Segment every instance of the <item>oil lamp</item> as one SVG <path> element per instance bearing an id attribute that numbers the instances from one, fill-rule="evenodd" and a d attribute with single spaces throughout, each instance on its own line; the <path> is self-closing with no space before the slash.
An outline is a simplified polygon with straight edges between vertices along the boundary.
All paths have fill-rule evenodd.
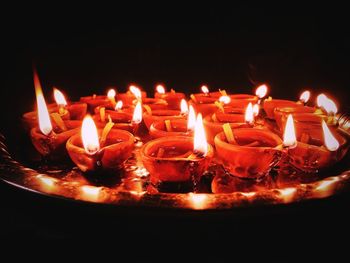
<path id="1" fill-rule="evenodd" d="M 70 157 L 82 172 L 88 172 L 101 170 L 106 171 L 112 171 L 119 170 L 122 166 L 125 160 L 129 158 L 134 147 L 134 136 L 127 131 L 118 129 L 111 129 L 111 125 L 107 124 L 103 130 L 97 130 L 96 126 L 91 116 L 87 115 L 84 119 L 81 129 L 81 134 L 74 134 L 67 142 L 66 147 Z"/>
<path id="2" fill-rule="evenodd" d="M 323 113 L 326 113 L 328 117 L 327 123 L 332 125 L 336 125 L 337 123 L 336 114 L 338 110 L 338 109 L 334 101 L 330 99 L 325 95 L 324 94 L 320 94 L 317 98 L 317 106 L 322 109 Z"/>
<path id="3" fill-rule="evenodd" d="M 58 113 L 52 113 L 51 116 L 53 120 L 53 124 L 51 121 L 50 116 L 45 100 L 42 90 L 41 85 L 36 73 L 34 73 L 34 81 L 36 96 L 37 103 L 38 123 L 38 127 L 31 128 L 30 135 L 31 139 L 34 146 L 39 153 L 44 156 L 49 156 L 53 159 L 60 159 L 65 156 L 65 150 L 64 146 L 66 142 L 70 137 L 78 132 L 78 128 L 82 122 L 78 121 L 64 121 Z"/>
<path id="4" fill-rule="evenodd" d="M 80 98 L 80 102 L 82 102 L 86 103 L 88 107 L 88 111 L 91 113 L 94 113 L 95 108 L 99 106 L 108 107 L 113 107 L 112 100 L 112 96 L 115 90 L 114 91 L 110 89 L 107 93 L 107 95 L 98 95 L 94 94 L 91 96 L 84 96 Z M 109 92 L 109 97 L 108 95 Z"/>
<path id="5" fill-rule="evenodd" d="M 64 95 L 61 91 L 56 88 L 54 88 L 54 96 L 58 109 L 57 111 L 60 115 L 62 119 L 81 120 L 83 119 L 87 112 L 87 105 L 86 103 L 78 102 L 67 102 Z M 65 116 L 68 115 L 67 117 Z"/>
<path id="6" fill-rule="evenodd" d="M 235 176 L 243 178 L 250 178 L 254 179 L 262 177 L 269 173 L 269 172 L 280 160 L 282 145 L 282 141 L 279 136 L 267 130 L 263 129 L 249 128 L 231 129 L 230 125 L 227 124 L 223 126 L 224 132 L 220 132 L 215 136 L 214 141 L 218 156 L 222 162 L 223 166 L 228 173 Z"/>
<path id="7" fill-rule="evenodd" d="M 180 110 L 172 110 L 168 109 L 164 110 L 152 110 L 148 109 L 148 111 L 146 110 L 143 114 L 143 119 L 145 124 L 149 131 L 151 124 L 157 121 L 173 120 L 176 119 L 184 119 L 185 117 L 186 116 L 182 115 Z"/>
<path id="8" fill-rule="evenodd" d="M 143 98 L 142 103 L 143 101 L 143 105 L 146 109 L 148 107 L 152 110 L 164 110 L 168 108 L 168 104 L 165 100 L 161 99 L 153 98 Z"/>
<path id="9" fill-rule="evenodd" d="M 115 108 L 116 103 L 115 99 L 116 93 L 115 89 L 111 88 L 112 89 L 109 89 L 107 93 L 107 97 L 109 100 L 113 108 L 114 106 Z"/>
<path id="10" fill-rule="evenodd" d="M 149 171 L 151 183 L 156 186 L 163 183 L 183 183 L 187 182 L 194 186 L 195 186 L 201 176 L 206 170 L 214 154 L 213 148 L 206 142 L 204 129 L 201 114 L 199 114 L 196 120 L 194 137 L 178 136 L 171 136 L 159 138 L 146 143 L 141 149 L 141 155 L 144 166 Z"/>
<path id="11" fill-rule="evenodd" d="M 180 103 L 182 99 L 185 99 L 185 95 L 184 93 L 176 92 L 172 88 L 170 92 L 166 92 L 164 86 L 162 85 L 157 85 L 156 90 L 154 97 L 158 99 L 162 99 L 166 101 L 168 104 L 168 108 L 174 110 L 178 110 L 179 108 Z"/>
<path id="12" fill-rule="evenodd" d="M 129 105 L 136 104 L 136 101 L 139 100 L 146 98 L 147 96 L 146 92 L 142 91 L 138 87 L 134 85 L 130 85 L 129 88 L 129 90 L 125 93 L 117 93 L 116 98 L 117 100 L 121 100 L 122 101 L 124 105 Z"/>
<path id="13" fill-rule="evenodd" d="M 348 150 L 348 146 L 344 137 L 337 132 L 332 133 L 328 127 L 324 120 L 322 120 L 322 128 L 323 136 L 317 138 L 305 137 L 301 136 L 299 140 L 297 139 L 296 130 L 295 131 L 293 116 L 289 114 L 284 132 L 284 136 L 283 143 L 286 148 L 289 159 L 289 163 L 296 168 L 306 172 L 317 172 L 330 166 L 342 159 Z"/>
<path id="14" fill-rule="evenodd" d="M 255 93 L 258 98 L 259 98 L 258 100 L 258 104 L 261 104 L 262 98 L 263 100 L 266 96 L 268 91 L 268 88 L 266 84 L 261 84 L 263 85 L 258 86 Z"/>
<path id="15" fill-rule="evenodd" d="M 311 96 L 311 92 L 307 90 L 305 91 L 300 95 L 299 99 L 299 103 L 301 103 L 305 106 L 308 102 Z"/>

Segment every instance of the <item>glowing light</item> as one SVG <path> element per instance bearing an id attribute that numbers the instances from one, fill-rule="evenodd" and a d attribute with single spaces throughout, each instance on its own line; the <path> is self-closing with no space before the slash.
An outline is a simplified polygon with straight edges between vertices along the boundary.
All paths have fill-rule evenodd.
<path id="1" fill-rule="evenodd" d="M 100 187 L 85 185 L 80 187 L 80 198 L 84 200 L 93 202 L 97 202 L 101 200 L 101 192 L 102 188 Z"/>
<path id="2" fill-rule="evenodd" d="M 339 147 L 339 143 L 335 137 L 333 135 L 329 129 L 327 125 L 323 119 L 322 121 L 322 126 L 324 138 L 324 143 L 326 147 L 329 151 L 336 151 Z"/>
<path id="3" fill-rule="evenodd" d="M 185 99 L 182 99 L 180 104 L 181 114 L 185 114 L 184 115 L 188 114 L 189 109 L 188 106 L 188 105 Z"/>
<path id="4" fill-rule="evenodd" d="M 117 111 L 122 109 L 123 105 L 123 102 L 120 100 L 116 103 L 115 110 L 117 110 Z"/>
<path id="5" fill-rule="evenodd" d="M 190 131 L 194 131 L 196 122 L 196 118 L 194 109 L 192 105 L 190 105 L 189 108 L 188 120 L 187 125 L 187 130 Z"/>
<path id="6" fill-rule="evenodd" d="M 293 117 L 291 116 L 293 115 L 289 114 L 287 120 L 284 132 L 283 141 L 283 145 L 290 148 L 295 147 L 297 143 L 295 130 Z"/>
<path id="7" fill-rule="evenodd" d="M 56 88 L 54 88 L 54 97 L 57 105 L 61 106 L 65 106 L 67 105 L 67 101 L 66 101 L 65 97 L 61 91 Z"/>
<path id="8" fill-rule="evenodd" d="M 137 124 L 140 123 L 141 123 L 142 119 L 142 106 L 140 101 L 138 101 L 134 110 L 132 121 L 132 122 Z"/>
<path id="9" fill-rule="evenodd" d="M 252 124 L 254 121 L 254 116 L 252 103 L 249 103 L 246 109 L 245 114 L 245 121 L 250 124 Z"/>
<path id="10" fill-rule="evenodd" d="M 278 190 L 280 194 L 281 197 L 285 203 L 289 203 L 289 202 L 293 201 L 293 199 L 297 191 L 297 189 L 293 187 L 289 187 L 289 188 L 280 189 Z"/>
<path id="11" fill-rule="evenodd" d="M 39 78 L 37 73 L 35 69 L 34 70 L 34 83 L 36 95 L 37 105 L 38 116 L 39 128 L 41 132 L 45 135 L 49 135 L 52 131 L 52 125 L 50 120 L 50 116 L 48 110 L 42 90 Z"/>
<path id="12" fill-rule="evenodd" d="M 209 92 L 209 90 L 207 86 L 205 85 L 204 84 L 201 88 L 201 90 L 204 94 L 208 94 Z"/>
<path id="13" fill-rule="evenodd" d="M 253 109 L 253 113 L 254 117 L 259 115 L 259 109 L 260 111 L 259 106 L 258 104 L 254 104 L 253 107 L 252 111 Z"/>
<path id="14" fill-rule="evenodd" d="M 324 94 L 323 93 L 317 96 L 317 106 L 324 109 L 327 113 L 328 114 L 336 114 L 338 110 L 336 105 L 334 101 L 330 99 Z"/>
<path id="15" fill-rule="evenodd" d="M 208 196 L 205 194 L 203 194 L 189 193 L 189 200 L 192 208 L 197 209 L 203 209 L 207 207 L 207 202 Z"/>
<path id="16" fill-rule="evenodd" d="M 207 154 L 208 148 L 208 144 L 207 144 L 205 132 L 203 124 L 202 117 L 201 113 L 199 113 L 196 120 L 194 134 L 194 152 L 200 153 L 204 155 L 205 157 Z"/>
<path id="17" fill-rule="evenodd" d="M 231 102 L 231 98 L 228 96 L 221 96 L 219 99 L 220 102 L 224 104 L 229 104 Z"/>
<path id="18" fill-rule="evenodd" d="M 267 85 L 263 84 L 264 85 L 261 85 L 257 88 L 255 93 L 256 95 L 260 99 L 265 97 L 267 93 L 268 89 Z"/>
<path id="19" fill-rule="evenodd" d="M 140 89 L 138 87 L 131 85 L 129 88 L 130 92 L 136 97 L 136 99 L 140 100 L 142 96 Z"/>
<path id="20" fill-rule="evenodd" d="M 115 96 L 116 96 L 116 92 L 115 89 L 109 89 L 108 93 L 107 94 L 108 99 L 113 100 L 114 100 Z"/>
<path id="21" fill-rule="evenodd" d="M 300 96 L 299 100 L 305 104 L 306 103 L 309 101 L 311 95 L 310 91 L 307 90 L 303 92 Z"/>
<path id="22" fill-rule="evenodd" d="M 100 147 L 97 129 L 95 124 L 91 116 L 87 115 L 83 120 L 81 132 L 83 145 L 86 153 L 92 155 L 99 151 Z"/>
<path id="23" fill-rule="evenodd" d="M 157 93 L 161 94 L 165 94 L 165 89 L 163 85 L 157 85 L 156 89 Z"/>

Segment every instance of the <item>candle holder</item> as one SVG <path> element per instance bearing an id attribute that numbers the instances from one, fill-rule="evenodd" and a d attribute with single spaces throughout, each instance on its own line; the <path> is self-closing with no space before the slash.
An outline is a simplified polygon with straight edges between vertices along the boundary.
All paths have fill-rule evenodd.
<path id="1" fill-rule="evenodd" d="M 149 131 L 150 127 L 154 122 L 159 121 L 172 120 L 179 119 L 183 119 L 186 117 L 178 110 L 153 110 L 155 111 L 147 112 L 147 111 L 143 113 L 143 119 L 146 126 Z"/>
<path id="2" fill-rule="evenodd" d="M 294 101 L 278 99 L 266 99 L 263 104 L 263 108 L 266 114 L 269 119 L 274 119 L 275 115 L 274 112 L 276 108 L 283 108 L 287 107 L 291 108 L 304 107 L 304 105 L 300 103 Z"/>
<path id="3" fill-rule="evenodd" d="M 85 96 L 80 98 L 80 102 L 86 103 L 88 108 L 88 111 L 93 114 L 96 107 L 101 106 L 112 106 L 111 102 L 106 95 L 94 95 L 92 96 Z"/>
<path id="4" fill-rule="evenodd" d="M 170 120 L 168 120 L 171 127 L 167 129 L 167 125 L 166 125 L 165 121 L 158 121 L 153 123 L 150 127 L 149 132 L 152 138 L 158 138 L 172 136 L 193 136 L 193 132 L 189 132 L 187 129 L 187 120 L 183 119 L 177 119 L 169 121 Z"/>
<path id="5" fill-rule="evenodd" d="M 213 148 L 208 143 L 208 150 L 205 156 L 193 152 L 193 138 L 182 136 L 173 136 L 169 137 L 164 137 L 153 140 L 145 144 L 140 151 L 143 164 L 150 174 L 150 180 L 152 184 L 157 186 L 162 183 L 180 183 L 189 182 L 193 185 L 196 185 L 196 183 L 208 167 L 211 160 L 214 154 Z"/>
<path id="6" fill-rule="evenodd" d="M 155 98 L 165 100 L 168 104 L 168 108 L 172 110 L 176 110 L 180 109 L 180 103 L 182 99 L 185 99 L 185 94 L 180 92 L 176 92 L 172 91 L 173 92 L 160 93 L 156 92 L 155 94 Z"/>
<path id="7" fill-rule="evenodd" d="M 256 179 L 267 175 L 270 171 L 280 160 L 282 151 L 282 141 L 279 136 L 269 131 L 260 129 L 250 128 L 243 128 L 239 129 L 234 129 L 235 144 L 227 142 L 225 135 L 223 132 L 216 135 L 214 139 L 218 157 L 221 159 L 224 169 L 231 174 L 238 177 Z"/>
<path id="8" fill-rule="evenodd" d="M 70 137 L 79 132 L 79 128 L 81 125 L 81 121 L 73 120 L 68 120 L 63 122 L 67 130 L 62 130 L 55 124 L 53 131 L 49 135 L 45 135 L 40 131 L 38 127 L 32 128 L 30 134 L 31 140 L 36 150 L 43 156 L 48 156 L 52 159 L 62 159 L 66 154 L 65 144 Z"/>
<path id="9" fill-rule="evenodd" d="M 278 127 L 282 130 L 286 122 L 287 118 L 289 114 L 292 114 L 294 119 L 295 119 L 295 115 L 303 114 L 302 115 L 303 122 L 309 120 L 310 122 L 321 121 L 318 116 L 321 115 L 315 110 L 317 109 L 313 107 L 303 106 L 299 106 L 299 105 L 295 107 L 286 107 L 278 108 L 280 107 L 275 108 L 274 113 L 274 118 Z"/>
<path id="10" fill-rule="evenodd" d="M 201 113 L 204 117 L 212 114 L 217 110 L 217 107 L 214 102 L 218 100 L 218 97 L 207 96 L 203 94 L 202 96 L 198 96 L 192 97 L 189 103 L 189 104 L 193 106 L 193 107 L 197 113 Z"/>
<path id="11" fill-rule="evenodd" d="M 153 98 L 145 98 L 142 100 L 143 104 L 144 105 L 148 105 L 151 109 L 152 110 L 164 110 L 168 109 L 168 104 L 165 100 L 161 99 Z"/>
<path id="12" fill-rule="evenodd" d="M 285 150 L 286 156 L 286 162 L 290 164 L 294 167 L 304 172 L 311 173 L 317 173 L 320 171 L 330 167 L 336 163 L 343 159 L 349 148 L 347 141 L 343 135 L 342 136 L 339 130 L 337 131 L 333 131 L 333 134 L 339 143 L 339 148 L 334 151 L 329 151 L 323 144 L 323 137 L 322 132 L 313 137 L 308 138 L 307 142 L 300 142 L 301 138 L 299 136 L 296 145 Z"/>
<path id="13" fill-rule="evenodd" d="M 123 93 L 118 93 L 116 94 L 116 98 L 117 100 L 121 100 L 125 105 L 133 105 L 136 98 L 134 94 L 128 90 L 127 92 Z M 147 97 L 147 93 L 144 91 L 140 91 L 142 100 L 146 98 Z"/>
<path id="14" fill-rule="evenodd" d="M 98 151 L 94 154 L 88 154 L 83 147 L 81 135 L 80 133 L 73 136 L 67 141 L 66 147 L 70 157 L 73 162 L 77 165 L 80 170 L 84 172 L 103 171 L 112 171 L 120 170 L 126 160 L 131 157 L 131 154 L 134 147 L 134 136 L 130 133 L 128 131 L 116 129 L 111 129 L 108 134 L 104 146 Z M 103 132 L 99 129 L 99 136 Z"/>
<path id="15" fill-rule="evenodd" d="M 137 130 L 138 125 L 132 122 L 132 117 L 133 117 L 132 113 L 124 112 L 119 112 L 110 110 L 106 110 L 104 119 L 101 119 L 101 115 L 99 114 L 95 114 L 93 118 L 96 125 L 98 129 L 103 129 L 108 122 L 109 120 L 108 115 L 114 124 L 112 129 L 118 129 L 125 130 L 134 134 L 138 131 Z"/>
<path id="16" fill-rule="evenodd" d="M 231 106 L 233 108 L 238 108 L 243 109 L 247 107 L 249 103 L 250 103 L 254 104 L 258 102 L 258 97 L 253 95 L 247 94 L 235 94 L 229 96 L 231 100 L 227 105 L 227 106 Z"/>

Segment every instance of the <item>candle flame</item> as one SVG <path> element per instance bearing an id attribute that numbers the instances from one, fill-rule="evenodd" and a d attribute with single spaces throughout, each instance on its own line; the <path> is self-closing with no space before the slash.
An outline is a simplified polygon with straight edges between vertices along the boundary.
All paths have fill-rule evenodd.
<path id="1" fill-rule="evenodd" d="M 189 131 L 193 131 L 195 127 L 196 122 L 196 118 L 194 109 L 192 105 L 190 105 L 189 108 L 188 119 L 187 126 L 187 130 Z"/>
<path id="2" fill-rule="evenodd" d="M 339 147 L 339 143 L 335 137 L 333 135 L 329 129 L 327 125 L 323 119 L 322 121 L 322 126 L 324 137 L 324 143 L 326 147 L 329 151 L 336 151 Z"/>
<path id="3" fill-rule="evenodd" d="M 300 96 L 299 100 L 304 103 L 307 103 L 309 100 L 311 95 L 310 91 L 307 90 L 303 92 Z"/>
<path id="4" fill-rule="evenodd" d="M 130 92 L 134 94 L 133 95 L 137 98 L 136 99 L 140 100 L 142 96 L 141 93 L 140 89 L 138 87 L 131 85 L 129 88 Z"/>
<path id="5" fill-rule="evenodd" d="M 254 104 L 253 106 L 253 110 L 252 108 L 254 116 L 258 116 L 259 114 L 259 109 L 260 111 L 259 106 L 258 104 Z"/>
<path id="6" fill-rule="evenodd" d="M 116 103 L 115 110 L 121 110 L 123 106 L 123 102 L 120 100 Z"/>
<path id="7" fill-rule="evenodd" d="M 161 94 L 165 94 L 165 89 L 163 85 L 157 85 L 156 89 L 157 93 Z"/>
<path id="8" fill-rule="evenodd" d="M 84 119 L 82 124 L 81 133 L 83 145 L 86 153 L 92 155 L 99 151 L 100 147 L 97 129 L 95 124 L 93 120 L 90 115 L 87 115 Z"/>
<path id="9" fill-rule="evenodd" d="M 201 88 L 201 89 L 204 94 L 208 94 L 209 92 L 209 90 L 207 86 L 205 85 L 204 84 Z"/>
<path id="10" fill-rule="evenodd" d="M 228 96 L 221 96 L 219 99 L 220 102 L 224 104 L 229 104 L 231 102 L 231 98 Z"/>
<path id="11" fill-rule="evenodd" d="M 327 113 L 328 114 L 336 114 L 338 110 L 336 105 L 334 101 L 330 99 L 324 94 L 323 93 L 319 95 L 318 95 L 317 99 L 317 103 L 318 107 L 320 107 L 324 109 Z"/>
<path id="12" fill-rule="evenodd" d="M 41 132 L 45 135 L 49 135 L 51 133 L 52 129 L 52 125 L 50 120 L 50 116 L 48 110 L 42 90 L 39 78 L 37 73 L 35 69 L 34 70 L 34 83 L 36 95 L 37 105 L 38 116 L 39 128 Z"/>
<path id="13" fill-rule="evenodd" d="M 186 114 L 184 115 L 188 114 L 189 109 L 188 106 L 188 105 L 185 99 L 182 99 L 180 104 L 181 114 Z"/>
<path id="14" fill-rule="evenodd" d="M 283 145 L 287 147 L 295 147 L 297 143 L 295 130 L 293 117 L 291 116 L 293 115 L 289 114 L 287 120 L 284 132 L 283 141 Z"/>
<path id="15" fill-rule="evenodd" d="M 200 153 L 204 155 L 202 156 L 206 156 L 207 155 L 208 147 L 207 143 L 206 138 L 205 132 L 203 124 L 202 117 L 201 113 L 199 113 L 196 120 L 194 134 L 194 152 Z"/>
<path id="16" fill-rule="evenodd" d="M 140 101 L 138 101 L 134 110 L 133 117 L 132 119 L 133 123 L 137 123 L 135 124 L 141 123 L 142 119 L 142 106 Z"/>
<path id="17" fill-rule="evenodd" d="M 108 93 L 107 94 L 108 99 L 112 100 L 113 99 L 115 98 L 116 94 L 116 93 L 115 89 L 109 89 Z"/>
<path id="18" fill-rule="evenodd" d="M 265 97 L 267 93 L 268 89 L 267 85 L 266 84 L 262 84 L 264 85 L 261 85 L 257 88 L 255 93 L 259 98 L 260 99 Z"/>
<path id="19" fill-rule="evenodd" d="M 248 123 L 252 124 L 254 121 L 254 115 L 252 103 L 249 103 L 246 109 L 245 114 L 245 121 Z"/>
<path id="20" fill-rule="evenodd" d="M 56 88 L 52 89 L 54 90 L 54 97 L 57 105 L 65 106 L 67 105 L 67 101 L 66 101 L 65 97 L 61 91 Z"/>

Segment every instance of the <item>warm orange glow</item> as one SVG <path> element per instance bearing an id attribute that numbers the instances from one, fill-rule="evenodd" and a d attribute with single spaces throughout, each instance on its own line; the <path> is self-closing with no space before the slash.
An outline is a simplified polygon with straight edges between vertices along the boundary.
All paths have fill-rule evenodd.
<path id="1" fill-rule="evenodd" d="M 50 116 L 48 110 L 42 90 L 41 86 L 36 70 L 34 70 L 34 83 L 36 95 L 37 105 L 38 118 L 39 126 L 40 131 L 45 135 L 49 135 L 52 131 L 52 125 L 50 120 Z"/>
<path id="2" fill-rule="evenodd" d="M 336 151 L 339 147 L 339 143 L 335 137 L 333 135 L 329 129 L 327 125 L 323 119 L 322 121 L 322 126 L 324 137 L 324 143 L 326 147 L 329 151 Z"/>
<path id="3" fill-rule="evenodd" d="M 84 119 L 82 124 L 81 133 L 83 145 L 86 153 L 92 155 L 99 151 L 100 147 L 97 129 L 95 124 L 93 120 L 90 115 L 87 115 Z"/>
<path id="4" fill-rule="evenodd" d="M 259 115 L 259 109 L 260 111 L 259 106 L 258 104 L 254 104 L 252 109 L 253 111 L 253 113 L 254 117 Z"/>
<path id="5" fill-rule="evenodd" d="M 136 97 L 136 99 L 140 100 L 142 96 L 141 93 L 140 89 L 138 87 L 131 85 L 129 88 L 130 92 Z"/>
<path id="6" fill-rule="evenodd" d="M 189 193 L 189 200 L 192 208 L 195 209 L 205 209 L 207 205 L 207 201 L 208 197 L 207 194 L 203 194 Z"/>
<path id="7" fill-rule="evenodd" d="M 195 126 L 194 135 L 194 152 L 200 153 L 206 156 L 208 149 L 205 132 L 203 124 L 202 117 L 201 113 L 199 113 L 197 117 Z"/>
<path id="8" fill-rule="evenodd" d="M 339 177 L 329 177 L 319 182 L 317 186 L 314 190 L 314 195 L 317 197 L 322 198 L 330 196 L 336 191 L 336 187 L 340 179 Z"/>
<path id="9" fill-rule="evenodd" d="M 108 93 L 107 94 L 108 99 L 113 100 L 115 98 L 116 94 L 116 93 L 115 89 L 109 89 Z"/>
<path id="10" fill-rule="evenodd" d="M 295 147 L 297 143 L 295 130 L 293 117 L 291 116 L 293 115 L 289 114 L 287 120 L 284 132 L 283 141 L 283 145 L 287 147 Z"/>
<path id="11" fill-rule="evenodd" d="M 123 106 L 123 102 L 120 100 L 116 103 L 115 110 L 121 110 Z"/>
<path id="12" fill-rule="evenodd" d="M 90 185 L 85 185 L 80 187 L 80 198 L 84 200 L 95 202 L 98 202 L 101 198 L 101 187 L 89 186 Z"/>
<path id="13" fill-rule="evenodd" d="M 140 123 L 141 123 L 142 119 L 142 106 L 140 101 L 138 101 L 134 110 L 132 121 L 132 122 L 137 124 Z"/>
<path id="14" fill-rule="evenodd" d="M 57 179 L 44 175 L 40 174 L 36 176 L 36 177 L 40 183 L 40 187 L 42 191 L 46 192 L 50 192 L 50 193 L 55 191 L 57 187 L 58 180 Z"/>
<path id="15" fill-rule="evenodd" d="M 157 85 L 156 89 L 157 93 L 161 94 L 165 94 L 165 89 L 163 85 Z"/>
<path id="16" fill-rule="evenodd" d="M 228 96 L 221 96 L 219 99 L 220 102 L 226 104 L 230 103 L 231 102 L 231 98 Z"/>
<path id="17" fill-rule="evenodd" d="M 323 93 L 319 95 L 318 94 L 317 101 L 317 106 L 324 109 L 328 114 L 336 114 L 338 110 L 336 105 L 334 101 L 330 99 L 324 94 Z"/>
<path id="18" fill-rule="evenodd" d="M 184 115 L 188 114 L 189 109 L 188 106 L 188 105 L 185 99 L 182 99 L 180 104 L 181 114 L 186 114 Z"/>
<path id="19" fill-rule="evenodd" d="M 267 85 L 263 84 L 264 85 L 261 85 L 257 88 L 255 93 L 260 99 L 265 97 L 267 93 L 268 90 Z"/>
<path id="20" fill-rule="evenodd" d="M 187 126 L 187 130 L 190 131 L 194 131 L 195 126 L 196 122 L 196 118 L 194 109 L 192 105 L 190 105 L 189 108 L 188 119 Z"/>
<path id="21" fill-rule="evenodd" d="M 288 187 L 290 188 L 278 189 L 278 191 L 281 197 L 285 203 L 289 203 L 292 202 L 297 191 L 297 189 L 293 187 Z"/>
<path id="22" fill-rule="evenodd" d="M 309 101 L 311 95 L 310 91 L 306 90 L 307 91 L 304 91 L 301 95 L 299 99 L 301 102 L 306 103 Z"/>
<path id="23" fill-rule="evenodd" d="M 249 103 L 246 109 L 245 114 L 245 121 L 250 124 L 252 124 L 254 121 L 254 116 L 252 103 Z"/>
<path id="24" fill-rule="evenodd" d="M 61 106 L 65 106 L 67 105 L 67 101 L 66 101 L 65 97 L 61 91 L 56 88 L 52 89 L 54 90 L 54 97 L 57 105 Z"/>
<path id="25" fill-rule="evenodd" d="M 201 88 L 201 90 L 204 94 L 208 94 L 209 92 L 209 90 L 207 86 L 203 85 Z"/>

